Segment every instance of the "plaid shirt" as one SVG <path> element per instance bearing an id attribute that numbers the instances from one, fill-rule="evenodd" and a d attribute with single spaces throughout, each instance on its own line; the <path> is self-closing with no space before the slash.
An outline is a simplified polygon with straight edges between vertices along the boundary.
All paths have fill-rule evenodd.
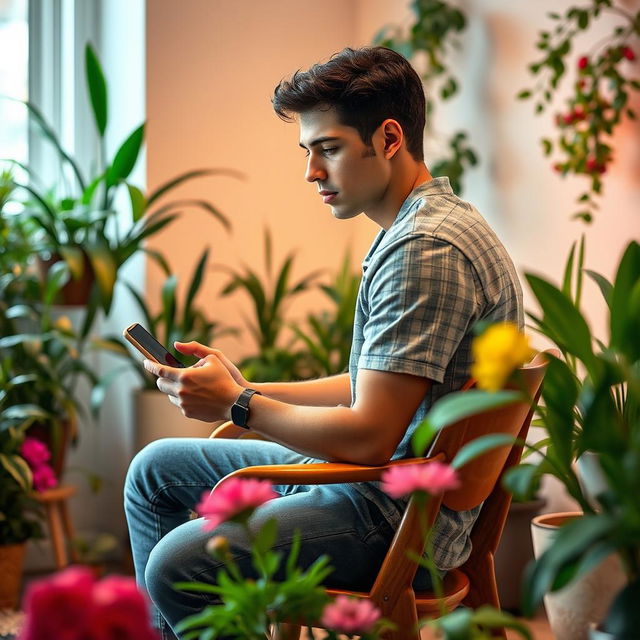
<path id="1" fill-rule="evenodd" d="M 472 327 L 480 320 L 514 322 L 523 326 L 522 292 L 514 266 L 503 246 L 481 215 L 469 204 L 459 199 L 452 191 L 447 178 L 438 178 L 420 185 L 408 196 L 391 227 L 377 235 L 362 265 L 363 273 L 356 309 L 350 367 L 352 398 L 355 403 L 355 383 L 360 368 L 405 373 L 429 378 L 433 383 L 414 416 L 393 458 L 412 457 L 411 436 L 435 401 L 450 391 L 458 389 L 468 379 L 472 360 L 471 353 Z M 433 538 L 434 560 L 439 568 L 445 570 L 463 564 L 471 550 L 469 534 L 481 507 L 468 511 L 456 512 L 443 507 L 437 520 Z M 364 483 L 353 486 L 377 506 L 393 526 L 398 526 L 406 502 L 393 500 L 381 492 L 376 483 Z"/>

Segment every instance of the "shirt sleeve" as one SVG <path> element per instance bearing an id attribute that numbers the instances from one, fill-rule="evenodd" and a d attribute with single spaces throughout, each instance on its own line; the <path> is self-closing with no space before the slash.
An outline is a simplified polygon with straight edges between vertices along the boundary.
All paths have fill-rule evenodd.
<path id="1" fill-rule="evenodd" d="M 451 359 L 476 319 L 478 306 L 474 268 L 461 251 L 449 243 L 425 235 L 409 235 L 386 248 L 383 256 L 366 272 L 364 280 L 369 308 L 365 310 L 364 339 L 358 362 L 359 368 L 391 371 L 422 376 L 439 383 L 443 382 L 445 371 Z"/>

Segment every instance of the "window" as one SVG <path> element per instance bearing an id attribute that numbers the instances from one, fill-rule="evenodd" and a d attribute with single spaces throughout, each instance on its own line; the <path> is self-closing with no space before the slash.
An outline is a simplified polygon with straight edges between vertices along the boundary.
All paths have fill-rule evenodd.
<path id="1" fill-rule="evenodd" d="M 28 22 L 28 0 L 0 0 L 0 97 L 0 159 L 11 158 L 26 164 L 28 157 L 28 114 L 23 105 L 6 97 L 24 100 L 28 98 L 29 35 Z"/>

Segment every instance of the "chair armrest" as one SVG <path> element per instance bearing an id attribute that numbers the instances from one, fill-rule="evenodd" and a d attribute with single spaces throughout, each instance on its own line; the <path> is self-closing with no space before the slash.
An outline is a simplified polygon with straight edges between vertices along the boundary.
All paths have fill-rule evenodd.
<path id="1" fill-rule="evenodd" d="M 223 480 L 232 477 L 267 479 L 275 483 L 288 485 L 297 484 L 337 484 L 355 482 L 379 481 L 383 473 L 390 468 L 394 467 L 428 463 L 434 460 L 441 460 L 443 456 L 439 455 L 432 458 L 417 458 L 392 461 L 384 465 L 376 466 L 367 466 L 344 463 L 333 463 L 325 462 L 321 463 L 253 466 L 237 470 L 227 475 Z"/>

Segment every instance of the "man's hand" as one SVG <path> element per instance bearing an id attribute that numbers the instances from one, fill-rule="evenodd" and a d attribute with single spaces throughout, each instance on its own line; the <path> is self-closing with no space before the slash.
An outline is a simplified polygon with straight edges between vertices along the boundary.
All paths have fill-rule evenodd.
<path id="1" fill-rule="evenodd" d="M 144 360 L 145 369 L 158 377 L 157 388 L 168 395 L 170 401 L 181 409 L 186 417 L 198 419 L 207 422 L 230 419 L 230 408 L 244 388 L 236 381 L 218 352 L 211 351 L 192 367 L 186 368 L 175 368 L 159 364 L 149 360 Z"/>
<path id="2" fill-rule="evenodd" d="M 201 359 L 201 361 L 209 355 L 214 355 L 218 357 L 222 363 L 227 369 L 235 381 L 241 386 L 245 388 L 249 386 L 249 382 L 243 377 L 240 371 L 220 350 L 212 348 L 195 341 L 184 343 L 177 341 L 173 343 L 176 350 L 183 354 L 193 356 Z M 193 366 L 201 366 L 200 361 Z"/>

